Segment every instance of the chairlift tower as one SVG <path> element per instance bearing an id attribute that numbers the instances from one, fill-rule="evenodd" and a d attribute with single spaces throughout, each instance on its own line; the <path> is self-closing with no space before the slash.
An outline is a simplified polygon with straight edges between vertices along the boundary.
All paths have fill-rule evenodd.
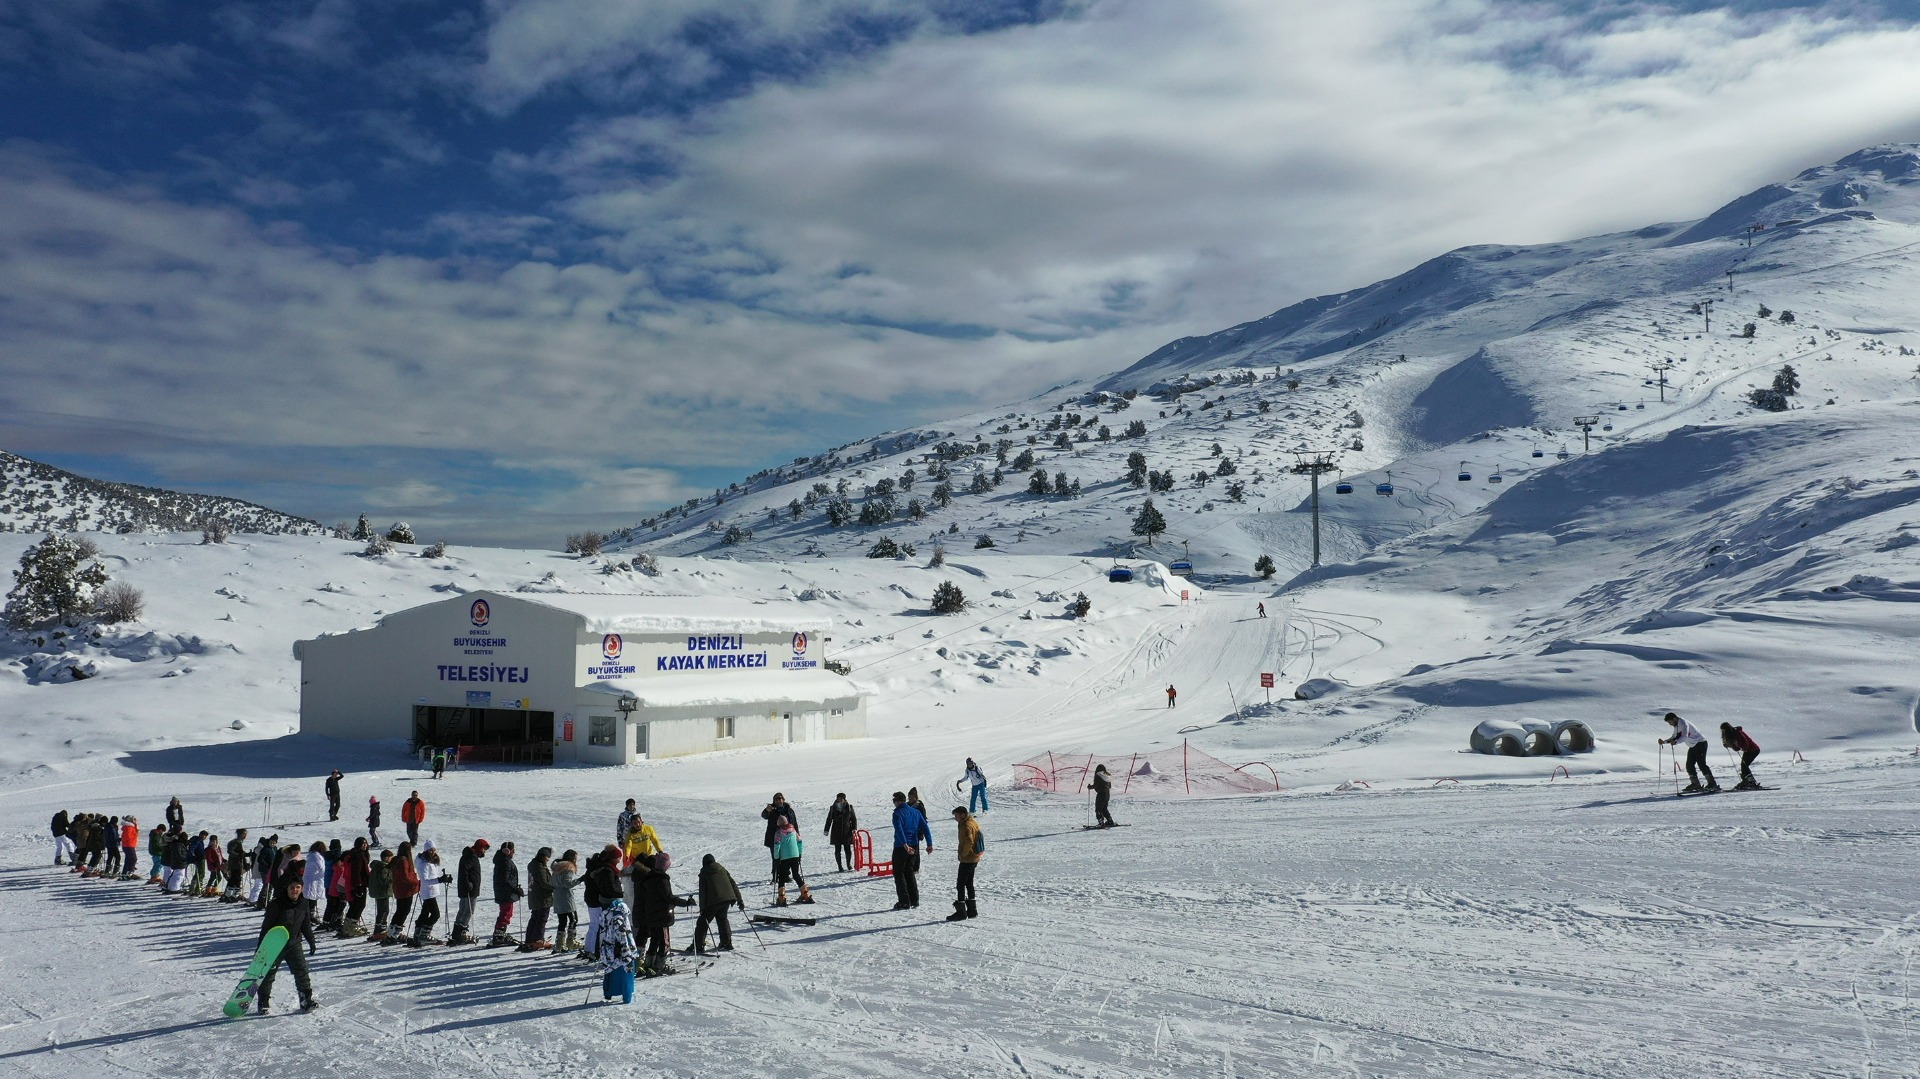
<path id="1" fill-rule="evenodd" d="M 1711 333 L 1711 318 L 1713 306 L 1715 301 L 1710 298 L 1701 301 L 1700 306 L 1704 321 L 1703 328 L 1703 333 Z"/>
<path id="2" fill-rule="evenodd" d="M 1664 404 L 1664 391 L 1668 384 L 1666 372 L 1673 368 L 1673 364 L 1666 361 L 1659 361 L 1646 365 L 1654 374 L 1660 394 L 1660 402 Z"/>
<path id="3" fill-rule="evenodd" d="M 1311 569 L 1321 566 L 1320 512 L 1319 476 L 1335 470 L 1332 453 L 1323 451 L 1303 451 L 1293 451 L 1299 459 L 1291 469 L 1291 473 L 1309 475 L 1311 484 L 1312 540 L 1312 554 Z"/>
<path id="4" fill-rule="evenodd" d="M 1591 429 L 1600 423 L 1598 416 L 1579 416 L 1574 418 L 1573 423 L 1583 430 L 1583 453 L 1590 452 L 1590 439 Z"/>

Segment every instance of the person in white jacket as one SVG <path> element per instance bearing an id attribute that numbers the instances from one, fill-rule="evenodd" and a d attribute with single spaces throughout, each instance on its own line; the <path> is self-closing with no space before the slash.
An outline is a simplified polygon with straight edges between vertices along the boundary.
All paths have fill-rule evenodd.
<path id="1" fill-rule="evenodd" d="M 304 861 L 303 890 L 309 909 L 309 916 L 317 923 L 319 919 L 315 909 L 319 901 L 316 897 L 325 897 L 329 870 L 326 845 L 316 840 L 310 847 Z"/>
<path id="2" fill-rule="evenodd" d="M 1686 765 L 1691 782 L 1683 792 L 1719 791 L 1719 787 L 1707 763 L 1707 743 L 1705 737 L 1687 721 L 1670 711 L 1663 717 L 1673 731 L 1671 737 L 1659 741 L 1664 744 L 1686 747 Z M 1703 774 L 1705 778 L 1705 786 L 1700 782 Z"/>
<path id="3" fill-rule="evenodd" d="M 439 852 L 433 840 L 427 839 L 423 844 L 421 853 L 415 857 L 415 868 L 420 884 L 419 896 L 420 910 L 410 944 L 415 947 L 440 943 L 431 934 L 441 915 L 440 901 L 445 891 L 445 886 L 452 878 L 441 862 Z"/>

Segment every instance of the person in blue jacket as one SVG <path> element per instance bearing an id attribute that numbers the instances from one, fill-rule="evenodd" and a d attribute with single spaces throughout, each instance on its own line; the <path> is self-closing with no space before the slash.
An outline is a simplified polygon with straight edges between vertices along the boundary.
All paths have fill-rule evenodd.
<path id="1" fill-rule="evenodd" d="M 892 909 L 901 910 L 915 908 L 920 904 L 916 878 L 920 854 L 919 847 L 923 840 L 928 853 L 935 849 L 924 814 L 909 804 L 905 793 L 897 791 L 893 795 L 894 808 L 892 820 L 894 832 L 893 873 L 898 901 Z"/>

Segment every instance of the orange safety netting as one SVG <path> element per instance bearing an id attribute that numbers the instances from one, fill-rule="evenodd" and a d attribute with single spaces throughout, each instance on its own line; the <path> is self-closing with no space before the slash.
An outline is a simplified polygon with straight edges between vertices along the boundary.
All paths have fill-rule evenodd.
<path id="1" fill-rule="evenodd" d="M 1083 794 L 1097 766 L 1106 764 L 1116 794 L 1207 795 L 1277 791 L 1281 789 L 1272 767 L 1261 761 L 1235 767 L 1183 742 L 1181 746 L 1157 751 L 1127 755 L 1076 754 L 1049 752 L 1014 765 L 1017 785 L 1050 793 Z"/>

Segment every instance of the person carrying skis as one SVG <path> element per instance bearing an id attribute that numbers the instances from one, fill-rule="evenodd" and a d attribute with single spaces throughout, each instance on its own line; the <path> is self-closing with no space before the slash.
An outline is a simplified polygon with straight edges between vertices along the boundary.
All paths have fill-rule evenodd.
<path id="1" fill-rule="evenodd" d="M 381 824 L 381 806 L 377 796 L 369 796 L 369 809 L 367 817 L 368 833 L 368 840 L 371 847 L 378 847 L 380 843 L 378 835 L 378 830 Z"/>
<path id="2" fill-rule="evenodd" d="M 962 782 L 970 786 L 969 804 L 968 808 L 970 813 L 976 812 L 983 813 L 988 811 L 987 793 L 988 783 L 983 771 L 970 756 L 967 760 Z"/>
<path id="3" fill-rule="evenodd" d="M 699 879 L 699 904 L 693 946 L 695 954 L 706 955 L 705 942 L 709 924 L 717 925 L 718 940 L 717 951 L 732 951 L 729 908 L 736 907 L 745 912 L 744 900 L 730 873 L 712 854 L 704 854 Z"/>
<path id="4" fill-rule="evenodd" d="M 414 790 L 403 804 L 402 811 L 402 821 L 406 827 L 409 843 L 418 845 L 419 841 L 419 829 L 426 816 L 427 808 L 418 791 Z"/>
<path id="5" fill-rule="evenodd" d="M 269 1014 L 272 989 L 278 969 L 283 963 L 291 970 L 300 999 L 300 1011 L 311 1011 L 317 1007 L 306 958 L 318 952 L 311 917 L 311 903 L 304 897 L 304 884 L 294 879 L 278 890 L 267 907 L 255 948 L 272 928 L 285 927 L 289 939 L 258 983 L 255 1007 L 258 1015 Z M 304 955 L 301 946 L 302 940 L 306 946 Z"/>
<path id="6" fill-rule="evenodd" d="M 667 931 L 675 921 L 674 907 L 694 905 L 694 900 L 673 894 L 670 878 L 666 870 L 653 868 L 653 858 L 644 856 L 635 861 L 631 871 L 635 882 L 634 927 L 647 935 L 643 969 L 650 977 L 676 973 L 667 963 Z"/>
<path id="7" fill-rule="evenodd" d="M 1174 685 L 1170 684 L 1166 687 L 1167 706 L 1170 710 L 1176 706 L 1177 695 L 1177 691 Z"/>
<path id="8" fill-rule="evenodd" d="M 852 844 L 858 825 L 856 813 L 843 792 L 836 795 L 836 799 L 827 813 L 824 832 L 834 850 L 837 869 L 842 872 L 853 868 L 854 861 Z"/>
<path id="9" fill-rule="evenodd" d="M 905 793 L 897 791 L 893 794 L 894 809 L 892 816 L 894 843 L 892 858 L 897 897 L 893 910 L 902 910 L 918 907 L 919 899 L 916 876 L 919 862 L 919 846 L 923 840 L 929 853 L 934 849 L 931 835 L 925 817 L 909 803 Z"/>
<path id="10" fill-rule="evenodd" d="M 456 886 L 457 908 L 451 935 L 448 940 L 449 946 L 476 943 L 469 931 L 481 884 L 481 860 L 492 845 L 482 837 L 462 850 L 458 864 Z"/>
<path id="11" fill-rule="evenodd" d="M 325 789 L 329 810 L 329 821 L 338 821 L 341 801 L 341 786 L 340 782 L 343 777 L 343 773 L 337 769 L 333 769 L 325 782 Z"/>
<path id="12" fill-rule="evenodd" d="M 489 947 L 509 946 L 518 947 L 521 942 L 510 935 L 516 904 L 525 894 L 518 868 L 514 861 L 515 845 L 512 841 L 505 841 L 493 859 L 493 892 L 498 911 Z"/>
<path id="13" fill-rule="evenodd" d="M 978 824 L 966 809 L 956 806 L 951 812 L 958 828 L 958 837 L 956 846 L 959 863 L 956 880 L 956 899 L 953 913 L 945 920 L 956 921 L 977 917 L 975 878 L 978 864 L 984 852 L 984 837 Z"/>
<path id="14" fill-rule="evenodd" d="M 524 942 L 518 949 L 521 953 L 552 949 L 546 938 L 546 929 L 555 898 L 551 861 L 553 853 L 551 847 L 540 847 L 527 867 L 528 885 L 527 897 L 530 914 Z"/>
<path id="15" fill-rule="evenodd" d="M 1672 711 L 1664 715 L 1664 720 L 1673 730 L 1671 737 L 1659 740 L 1664 744 L 1686 746 L 1686 766 L 1690 781 L 1682 793 L 1709 792 L 1719 791 L 1719 787 L 1707 763 L 1707 740 L 1688 722 Z M 1704 788 L 1701 782 L 1702 773 L 1706 781 Z"/>
<path id="16" fill-rule="evenodd" d="M 1094 810 L 1097 825 L 1101 827 L 1113 827 L 1117 825 L 1110 812 L 1111 779 L 1106 764 L 1101 764 L 1096 766 L 1091 785 L 1094 795 Z"/>
<path id="17" fill-rule="evenodd" d="M 1742 727 L 1724 721 L 1720 726 L 1723 747 L 1740 753 L 1740 782 L 1735 786 L 1734 790 L 1751 790 L 1761 788 L 1751 771 L 1751 765 L 1760 753 L 1760 747 Z"/>
<path id="18" fill-rule="evenodd" d="M 772 875 L 777 878 L 777 858 L 773 852 L 779 819 L 783 818 L 789 822 L 797 829 L 797 813 L 780 792 L 776 792 L 768 805 L 764 807 L 760 815 L 766 823 L 763 841 L 763 845 L 768 848 Z"/>
<path id="19" fill-rule="evenodd" d="M 788 904 L 786 886 L 791 879 L 800 889 L 797 902 L 801 904 L 811 904 L 815 902 L 801 872 L 803 846 L 798 832 L 791 823 L 783 818 L 778 822 L 774 850 L 777 892 L 775 906 L 784 906 Z"/>

